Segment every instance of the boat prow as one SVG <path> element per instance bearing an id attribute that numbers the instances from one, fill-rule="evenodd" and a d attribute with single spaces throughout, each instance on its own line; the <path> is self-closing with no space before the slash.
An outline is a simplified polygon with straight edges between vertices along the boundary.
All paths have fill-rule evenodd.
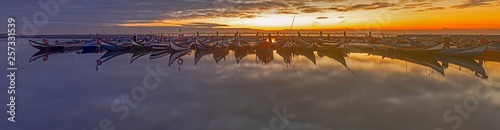
<path id="1" fill-rule="evenodd" d="M 440 53 L 440 54 L 445 55 L 464 56 L 472 56 L 479 55 L 483 54 L 486 50 L 488 46 L 488 44 L 482 44 L 482 45 L 466 48 L 461 48 L 463 49 L 457 48 L 449 48 L 443 49 Z"/>
<path id="2" fill-rule="evenodd" d="M 51 51 L 64 50 L 64 46 L 60 45 L 44 44 L 33 40 L 29 40 L 30 45 L 40 50 L 45 51 Z"/>

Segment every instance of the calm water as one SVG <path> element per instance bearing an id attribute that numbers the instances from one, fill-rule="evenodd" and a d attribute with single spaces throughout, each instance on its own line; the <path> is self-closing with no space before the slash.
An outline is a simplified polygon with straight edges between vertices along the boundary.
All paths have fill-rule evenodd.
<path id="1" fill-rule="evenodd" d="M 239 52 L 208 54 L 201 57 L 195 66 L 196 55 L 204 55 L 196 51 L 172 53 L 157 51 L 157 52 L 71 53 L 54 54 L 36 59 L 29 59 L 38 51 L 27 43 L 27 39 L 20 39 L 17 45 L 17 123 L 13 124 L 2 120 L 1 125 L 13 129 L 69 129 L 73 130 L 98 129 L 102 120 L 112 121 L 116 129 L 137 129 L 199 130 L 203 129 L 218 130 L 264 130 L 282 126 L 286 130 L 335 130 L 434 130 L 435 128 L 450 129 L 460 120 L 459 130 L 497 130 L 500 119 L 500 95 L 496 83 L 500 81 L 500 62 L 482 61 L 470 58 L 442 57 L 422 57 L 382 54 L 369 54 L 362 50 L 353 49 L 330 52 L 305 52 L 262 54 L 249 53 L 240 60 L 234 57 L 246 55 Z M 159 83 L 156 88 L 144 89 L 143 78 L 148 77 L 147 84 Z M 152 78 L 148 68 L 162 75 L 159 79 Z M 455 111 L 454 104 L 463 106 L 465 101 L 466 108 L 462 107 L 463 113 Z M 491 94 L 478 100 L 477 88 L 482 90 L 480 94 Z M 9 101 L 4 91 L 0 98 L 5 103 Z M 130 97 L 131 102 L 127 102 L 126 97 L 136 91 L 135 98 Z M 6 48 L 5 42 L 2 38 L 1 47 Z M 6 49 L 1 49 L 0 54 L 6 54 Z M 6 85 L 6 78 L 2 78 L 2 84 Z M 1 117 L 8 117 L 4 111 Z M 99 58 L 102 65 L 97 65 Z M 281 113 L 288 116 L 277 116 Z M 482 89 L 488 87 L 492 90 Z"/>

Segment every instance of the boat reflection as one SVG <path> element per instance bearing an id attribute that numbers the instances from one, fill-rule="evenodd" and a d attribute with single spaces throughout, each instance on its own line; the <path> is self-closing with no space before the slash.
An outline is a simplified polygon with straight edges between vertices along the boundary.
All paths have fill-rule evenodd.
<path id="1" fill-rule="evenodd" d="M 342 64 L 345 68 L 348 68 L 347 63 L 344 57 L 347 57 L 347 51 L 344 49 L 337 49 L 333 50 L 329 50 L 327 51 L 325 50 L 321 51 L 321 50 L 317 53 L 319 57 L 326 57 L 331 58 Z"/>
<path id="2" fill-rule="evenodd" d="M 287 47 L 289 48 L 278 48 L 277 50 L 277 54 L 281 56 L 282 57 L 283 57 L 285 63 L 287 64 L 291 64 L 292 57 L 293 55 L 292 56 L 292 52 L 291 48 Z"/>
<path id="3" fill-rule="evenodd" d="M 313 51 L 314 50 L 308 50 L 294 49 L 293 51 L 293 55 L 296 56 L 304 56 L 308 59 L 315 65 L 316 65 L 316 57 Z"/>
<path id="4" fill-rule="evenodd" d="M 197 65 L 197 64 L 201 58 L 205 56 L 206 55 L 210 54 L 210 52 L 208 50 L 204 49 L 202 50 L 196 50 L 195 55 L 195 65 Z"/>
<path id="5" fill-rule="evenodd" d="M 485 70 L 480 63 L 477 62 L 473 59 L 469 57 L 460 57 L 442 56 L 435 56 L 435 57 L 438 61 L 442 62 L 443 66 L 445 69 L 449 68 L 450 64 L 457 65 L 459 70 L 463 70 L 460 68 L 462 67 L 466 68 L 473 72 L 476 76 L 480 78 L 487 79 L 488 77 L 486 74 Z"/>
<path id="6" fill-rule="evenodd" d="M 131 64 L 136 60 L 141 57 L 146 55 L 154 53 L 152 52 L 154 51 L 146 50 L 136 50 L 138 51 L 133 51 L 133 54 L 130 60 L 130 64 Z"/>
<path id="7" fill-rule="evenodd" d="M 97 62 L 96 65 L 96 70 L 100 70 L 99 69 L 98 67 L 102 65 L 104 63 L 116 57 L 123 55 L 133 53 L 129 50 L 119 50 L 117 51 L 108 51 L 102 56 L 97 60 L 95 61 Z"/>
<path id="8" fill-rule="evenodd" d="M 485 53 L 485 55 L 470 57 L 449 56 L 441 55 L 418 55 L 394 52 L 378 51 L 372 49 L 368 46 L 361 47 L 355 46 L 351 46 L 350 48 L 319 50 L 315 51 L 311 50 L 305 50 L 290 48 L 278 48 L 274 50 L 266 48 L 262 49 L 263 48 L 258 49 L 249 47 L 235 47 L 231 49 L 222 48 L 222 49 L 213 51 L 207 50 L 192 50 L 190 49 L 177 51 L 168 49 L 162 50 L 156 50 L 152 49 L 146 50 L 128 50 L 108 51 L 97 60 L 96 61 L 96 71 L 104 63 L 112 59 L 129 54 L 133 54 L 130 58 L 130 64 L 131 64 L 141 57 L 149 55 L 149 60 L 154 60 L 169 56 L 168 61 L 168 66 L 175 64 L 179 65 L 179 71 L 184 62 L 184 58 L 194 52 L 194 65 L 198 64 L 204 56 L 212 55 L 215 62 L 217 65 L 222 60 L 233 55 L 237 65 L 240 64 L 247 57 L 252 57 L 249 59 L 255 59 L 255 63 L 261 63 L 268 64 L 272 63 L 275 58 L 273 53 L 277 53 L 286 65 L 290 65 L 293 60 L 299 60 L 303 57 L 315 65 L 317 65 L 319 60 L 327 58 L 333 59 L 347 69 L 352 72 L 348 65 L 346 58 L 355 53 L 364 54 L 371 56 L 380 56 L 384 59 L 387 58 L 400 60 L 431 68 L 433 72 L 437 72 L 441 75 L 445 76 L 445 69 L 447 69 L 451 66 L 460 70 L 462 67 L 467 69 L 474 73 L 475 76 L 486 80 L 488 77 L 482 63 L 487 62 L 500 62 L 498 57 L 500 53 Z M 50 56 L 64 54 L 97 54 L 103 51 L 66 50 L 64 51 L 39 51 L 32 55 L 29 62 L 32 62 L 42 58 L 44 62 L 48 60 Z"/>
<path id="9" fill-rule="evenodd" d="M 151 60 L 157 59 L 168 55 L 172 52 L 169 50 L 164 49 L 166 50 L 153 50 L 150 56 L 149 57 L 150 61 Z"/>
<path id="10" fill-rule="evenodd" d="M 189 50 L 173 51 L 169 58 L 169 66 L 170 66 L 175 62 L 177 61 L 178 65 L 182 65 L 184 61 L 182 60 L 184 59 L 180 58 L 191 53 L 191 50 L 187 49 Z"/>
<path id="11" fill-rule="evenodd" d="M 234 55 L 236 59 L 236 63 L 239 64 L 243 58 L 247 56 L 248 55 L 248 51 L 249 51 L 246 47 L 242 47 L 240 48 L 236 48 L 234 52 Z"/>
<path id="12" fill-rule="evenodd" d="M 74 49 L 72 50 L 41 50 L 37 52 L 30 57 L 29 62 L 30 63 L 39 59 L 40 59 L 41 57 L 44 62 L 49 60 L 51 56 L 59 55 L 64 54 L 86 54 L 97 53 L 101 53 L 104 51 L 96 50 L 86 50 L 78 49 Z"/>
<path id="13" fill-rule="evenodd" d="M 382 56 L 382 58 L 388 57 L 388 58 L 401 60 L 406 61 L 417 64 L 432 68 L 434 70 L 444 76 L 445 75 L 444 70 L 444 69 L 433 56 L 429 55 L 417 55 L 402 53 L 392 53 L 381 51 L 372 51 L 374 52 L 370 54 Z"/>

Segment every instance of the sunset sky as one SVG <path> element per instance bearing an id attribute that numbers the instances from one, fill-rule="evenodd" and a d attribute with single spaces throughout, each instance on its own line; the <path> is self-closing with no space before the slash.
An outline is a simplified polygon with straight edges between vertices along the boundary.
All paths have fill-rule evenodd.
<path id="1" fill-rule="evenodd" d="M 219 31 L 248 30 L 288 30 L 295 16 L 293 29 L 300 30 L 390 30 L 404 32 L 413 32 L 429 30 L 437 31 L 456 30 L 475 33 L 489 33 L 500 34 L 500 0 L 348 0 L 243 0 L 239 1 L 233 0 L 178 0 L 174 1 L 154 0 L 136 1 L 132 2 L 127 0 L 107 0 L 103 1 L 93 0 L 74 0 L 59 5 L 59 10 L 53 17 L 49 15 L 48 24 L 39 28 L 38 34 L 65 34 L 72 33 L 75 26 L 75 33 L 102 33 L 99 24 L 109 33 L 175 32 L 180 27 L 188 31 L 200 30 L 210 32 L 215 30 Z M 6 5 L 15 5 L 7 7 L 1 7 L 2 17 L 11 16 L 17 18 L 19 28 L 24 24 L 23 17 L 32 22 L 34 14 L 38 11 L 45 11 L 36 1 L 22 0 L 20 1 L 8 1 Z"/>

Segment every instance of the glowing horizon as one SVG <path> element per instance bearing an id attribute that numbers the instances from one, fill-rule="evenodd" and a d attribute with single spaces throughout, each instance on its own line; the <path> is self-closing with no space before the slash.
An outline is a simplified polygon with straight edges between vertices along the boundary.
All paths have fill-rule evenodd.
<path id="1" fill-rule="evenodd" d="M 294 8 L 287 13 L 279 12 L 281 10 L 273 9 L 263 10 L 259 13 L 252 12 L 248 14 L 251 17 L 226 17 L 222 16 L 206 17 L 192 17 L 168 19 L 153 21 L 129 21 L 115 25 L 120 26 L 132 27 L 136 26 L 140 27 L 149 26 L 196 26 L 201 23 L 209 25 L 208 28 L 244 28 L 260 30 L 285 30 L 290 28 L 294 16 L 295 20 L 293 25 L 293 29 L 301 30 L 339 30 L 343 29 L 352 30 L 438 30 L 442 29 L 461 30 L 465 30 L 500 29 L 500 17 L 498 17 L 500 10 L 497 6 L 500 5 L 500 2 L 492 2 L 474 3 L 477 5 L 472 5 L 474 1 L 467 1 L 460 3 L 448 0 L 435 2 L 431 3 L 424 0 L 424 2 L 417 2 L 398 5 L 390 2 L 385 3 L 379 2 L 359 1 L 355 3 L 348 3 L 346 0 L 336 4 L 352 6 L 343 8 L 351 11 L 340 11 L 342 6 L 332 9 L 335 5 L 328 2 L 312 2 L 308 3 L 301 8 Z M 183 12 L 176 12 L 179 14 L 192 12 L 187 11 Z M 363 5 L 363 7 L 354 5 L 353 4 Z M 361 9 L 351 9 L 357 7 Z"/>

